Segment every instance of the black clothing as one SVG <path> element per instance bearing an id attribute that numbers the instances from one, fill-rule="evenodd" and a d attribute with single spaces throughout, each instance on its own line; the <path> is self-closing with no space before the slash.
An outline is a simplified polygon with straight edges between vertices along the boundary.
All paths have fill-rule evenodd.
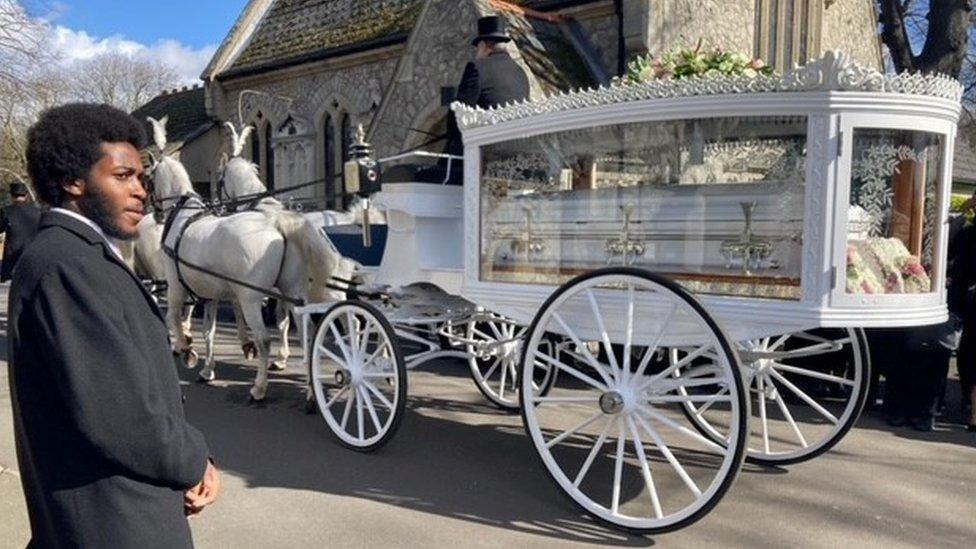
<path id="1" fill-rule="evenodd" d="M 467 105 L 488 108 L 527 99 L 530 91 L 528 79 L 523 69 L 505 52 L 495 52 L 485 58 L 472 61 L 466 65 L 457 93 L 456 100 Z M 447 154 L 463 155 L 463 145 L 460 131 L 453 112 L 449 115 L 448 126 L 448 143 L 446 149 Z"/>
<path id="2" fill-rule="evenodd" d="M 31 202 L 15 202 L 0 210 L 0 233 L 6 233 L 2 263 L 0 267 L 0 282 L 5 282 L 11 279 L 14 267 L 27 244 L 33 238 L 37 231 L 41 216 L 41 210 L 37 205 Z"/>
<path id="3" fill-rule="evenodd" d="M 9 370 L 18 461 L 32 529 L 32 547 L 103 547 L 172 548 L 193 546 L 183 508 L 183 493 L 202 479 L 209 454 L 202 434 L 187 423 L 163 317 L 133 272 L 112 252 L 105 240 L 86 224 L 55 211 L 44 214 L 39 232 L 21 257 L 10 291 Z"/>

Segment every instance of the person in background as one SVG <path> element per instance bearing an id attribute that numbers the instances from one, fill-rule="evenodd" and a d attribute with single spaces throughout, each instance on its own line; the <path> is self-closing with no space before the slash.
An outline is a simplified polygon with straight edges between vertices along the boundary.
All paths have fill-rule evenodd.
<path id="1" fill-rule="evenodd" d="M 505 19 L 500 16 L 489 16 L 478 19 L 478 35 L 470 42 L 474 48 L 474 60 L 466 64 L 455 98 L 457 102 L 485 109 L 512 102 L 522 101 L 529 98 L 530 90 L 529 82 L 524 69 L 505 51 L 503 44 L 512 41 L 507 33 Z M 448 117 L 447 145 L 444 153 L 463 156 L 463 147 L 462 136 L 455 116 L 452 111 Z M 460 184 L 460 161 L 452 164 L 450 184 Z"/>
<path id="2" fill-rule="evenodd" d="M 15 182 L 10 185 L 9 191 L 13 202 L 0 210 L 0 234 L 5 234 L 3 257 L 0 266 L 0 282 L 10 281 L 15 266 L 26 245 L 34 236 L 37 231 L 41 216 L 41 210 L 30 198 L 29 189 L 24 183 Z"/>
<path id="3" fill-rule="evenodd" d="M 976 209 L 976 194 L 963 204 L 959 213 L 950 219 L 949 238 L 948 301 L 949 309 L 961 318 L 962 330 L 956 361 L 960 382 L 963 421 L 968 424 L 969 431 L 976 431 L 976 362 L 976 226 L 966 222 L 966 215 Z"/>
<path id="4" fill-rule="evenodd" d="M 51 208 L 43 214 L 38 232 L 20 258 L 10 289 L 8 357 L 15 444 L 32 534 L 30 547 L 139 548 L 176 548 L 193 546 L 187 518 L 200 512 L 218 497 L 220 480 L 202 433 L 187 423 L 165 323 L 154 302 L 111 239 L 128 240 L 136 238 L 146 196 L 139 150 L 146 140 L 141 122 L 109 105 L 71 104 L 47 110 L 28 132 L 27 167 L 39 198 Z"/>

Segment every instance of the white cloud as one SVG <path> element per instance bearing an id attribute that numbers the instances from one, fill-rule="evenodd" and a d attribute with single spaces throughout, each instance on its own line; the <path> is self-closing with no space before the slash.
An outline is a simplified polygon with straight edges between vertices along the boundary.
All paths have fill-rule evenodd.
<path id="1" fill-rule="evenodd" d="M 105 53 L 118 53 L 143 58 L 150 62 L 160 62 L 172 66 L 180 76 L 183 84 L 191 84 L 199 81 L 199 77 L 216 50 L 216 45 L 209 45 L 199 49 L 193 49 L 174 40 L 163 40 L 151 45 L 142 44 L 119 35 L 102 38 L 93 36 L 84 31 L 79 31 L 58 25 L 51 28 L 51 47 L 62 56 L 62 63 L 69 64 L 82 60 L 86 60 Z"/>

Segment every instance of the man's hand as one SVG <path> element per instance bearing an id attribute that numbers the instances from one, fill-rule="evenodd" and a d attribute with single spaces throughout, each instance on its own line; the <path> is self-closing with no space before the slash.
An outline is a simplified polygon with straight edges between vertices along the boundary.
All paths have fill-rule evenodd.
<path id="1" fill-rule="evenodd" d="M 218 497 L 221 483 L 218 471 L 211 461 L 208 461 L 204 476 L 200 483 L 189 490 L 185 494 L 184 500 L 185 512 L 188 516 L 194 516 L 198 514 L 207 506 L 215 502 Z"/>

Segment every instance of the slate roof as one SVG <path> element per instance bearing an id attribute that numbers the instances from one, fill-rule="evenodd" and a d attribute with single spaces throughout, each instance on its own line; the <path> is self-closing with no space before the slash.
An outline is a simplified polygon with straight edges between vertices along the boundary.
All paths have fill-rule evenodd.
<path id="1" fill-rule="evenodd" d="M 399 37 L 405 39 L 416 23 L 424 0 L 358 0 L 351 2 L 347 0 L 275 0 L 255 30 L 248 43 L 229 69 L 230 73 L 259 68 L 289 60 L 300 59 L 316 53 L 370 43 L 384 38 Z"/>
<path id="2" fill-rule="evenodd" d="M 168 151 L 177 150 L 190 141 L 201 135 L 213 126 L 217 122 L 207 114 L 205 104 L 204 87 L 195 87 L 188 89 L 164 93 L 154 98 L 146 104 L 133 111 L 132 115 L 145 124 L 147 135 L 152 139 L 152 129 L 146 118 L 150 116 L 156 119 L 160 119 L 164 116 L 168 116 L 167 131 Z"/>
<path id="3" fill-rule="evenodd" d="M 546 94 L 594 86 L 601 82 L 588 68 L 579 48 L 593 47 L 587 43 L 579 41 L 574 44 L 568 30 L 568 23 L 555 23 L 532 17 L 524 17 L 510 12 L 502 13 L 508 21 L 509 33 L 530 70 L 536 77 Z"/>

